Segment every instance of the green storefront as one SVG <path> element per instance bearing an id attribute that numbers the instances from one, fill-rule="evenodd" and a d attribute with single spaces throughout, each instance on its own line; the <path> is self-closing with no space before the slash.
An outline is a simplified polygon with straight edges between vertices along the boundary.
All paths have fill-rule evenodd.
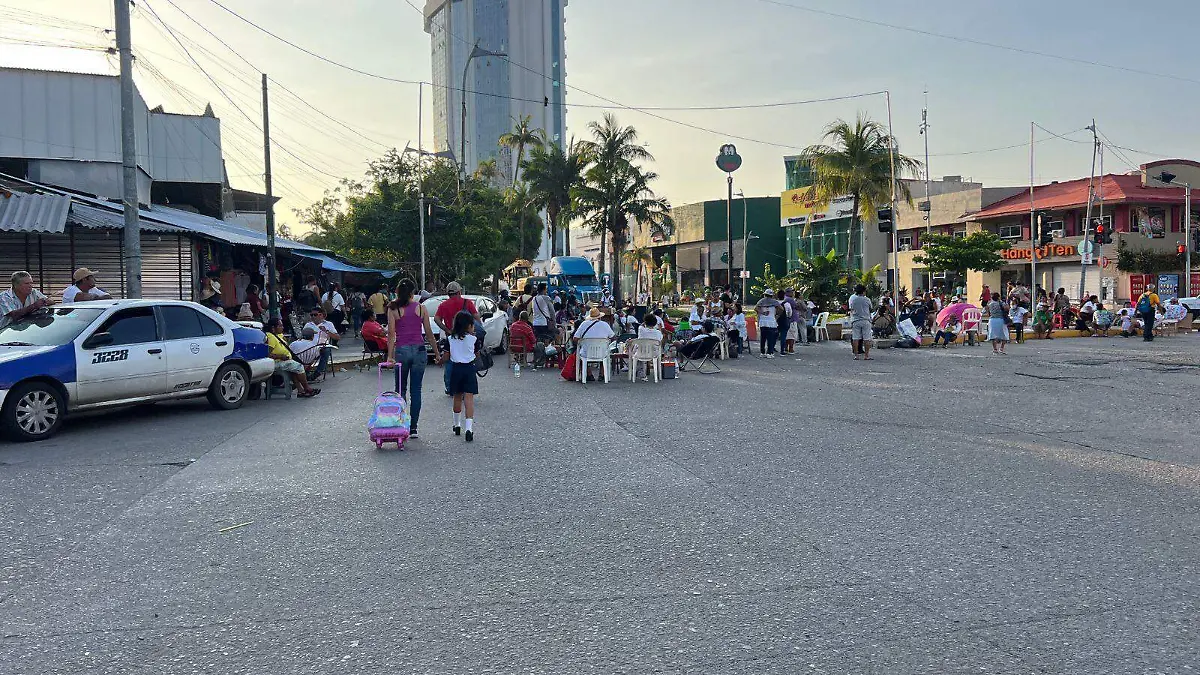
<path id="1" fill-rule="evenodd" d="M 671 211 L 677 227 L 669 240 L 651 241 L 647 229 L 640 226 L 633 234 L 634 245 L 650 246 L 656 266 L 666 257 L 671 261 L 673 274 L 683 290 L 692 290 L 727 284 L 727 206 L 725 200 L 712 200 L 675 207 Z M 743 268 L 749 269 L 752 278 L 761 276 L 765 265 L 770 264 L 776 274 L 787 265 L 785 231 L 780 225 L 780 199 L 773 197 L 736 198 L 732 204 L 733 267 L 732 274 L 735 287 L 741 285 L 740 273 Z M 623 283 L 632 293 L 633 269 L 625 262 Z M 744 239 L 748 222 L 750 239 Z"/>

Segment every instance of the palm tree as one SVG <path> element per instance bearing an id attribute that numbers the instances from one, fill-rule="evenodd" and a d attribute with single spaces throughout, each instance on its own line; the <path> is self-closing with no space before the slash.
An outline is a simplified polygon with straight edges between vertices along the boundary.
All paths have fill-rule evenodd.
<path id="1" fill-rule="evenodd" d="M 624 253 L 623 260 L 632 266 L 634 271 L 635 279 L 634 296 L 640 294 L 643 269 L 647 268 L 653 264 L 653 257 L 649 246 L 637 246 Z"/>
<path id="2" fill-rule="evenodd" d="M 800 253 L 796 271 L 789 275 L 795 278 L 797 290 L 816 305 L 819 310 L 826 309 L 827 303 L 838 295 L 839 287 L 846 278 L 846 271 L 838 257 L 835 249 L 830 249 L 827 254 L 812 256 Z"/>
<path id="3" fill-rule="evenodd" d="M 475 178 L 486 182 L 490 184 L 494 182 L 499 176 L 499 172 L 496 159 L 492 158 L 480 162 L 475 172 Z"/>
<path id="4" fill-rule="evenodd" d="M 543 130 L 530 128 L 532 116 L 521 116 L 513 130 L 500 136 L 499 145 L 515 150 L 516 156 L 513 166 L 512 184 L 516 185 L 524 156 L 525 147 L 542 147 L 545 143 L 545 134 Z"/>
<path id="5" fill-rule="evenodd" d="M 504 192 L 505 203 L 519 227 L 519 259 L 526 259 L 526 253 L 525 246 L 526 242 L 525 227 L 526 223 L 537 223 L 540 219 L 538 213 L 539 205 L 535 196 L 531 193 L 529 185 L 524 183 L 518 183 Z"/>
<path id="6" fill-rule="evenodd" d="M 634 221 L 646 224 L 653 232 L 670 233 L 674 226 L 669 202 L 664 198 L 656 196 L 650 185 L 659 176 L 652 172 L 647 172 L 628 162 L 619 161 L 610 166 L 596 164 L 588 172 L 586 182 L 575 191 L 579 211 L 586 214 L 585 225 L 601 237 L 601 270 L 605 251 L 605 237 L 610 239 L 614 260 L 620 260 L 629 239 L 629 226 Z M 613 295 L 621 298 L 620 274 L 613 274 Z"/>
<path id="7" fill-rule="evenodd" d="M 560 227 L 567 230 L 561 215 L 571 215 L 573 206 L 572 191 L 583 182 L 583 175 L 588 163 L 582 152 L 581 146 L 572 139 L 565 151 L 558 143 L 532 146 L 530 158 L 522 164 L 524 180 L 529 187 L 529 191 L 539 208 L 545 208 L 549 227 L 552 257 L 558 255 L 557 233 Z M 570 237 L 566 236 L 565 254 L 570 256 Z"/>
<path id="8" fill-rule="evenodd" d="M 861 222 L 875 219 L 877 210 L 891 201 L 893 178 L 896 182 L 899 194 L 906 202 L 911 203 L 911 194 L 907 185 L 899 181 L 900 176 L 916 173 L 921 166 L 920 162 L 896 152 L 894 159 L 895 175 L 889 150 L 897 145 L 883 125 L 860 114 L 853 125 L 840 118 L 825 128 L 821 144 L 809 146 L 801 153 L 800 161 L 810 167 L 814 183 L 808 193 L 820 205 L 825 206 L 838 197 L 851 195 L 853 199 L 853 212 L 845 265 L 850 266 L 853 260 L 856 232 L 861 233 Z M 804 230 L 807 235 L 811 225 Z"/>
<path id="9" fill-rule="evenodd" d="M 638 143 L 638 132 L 634 127 L 621 125 L 613 113 L 605 113 L 602 122 L 590 122 L 589 128 L 595 140 L 581 142 L 581 147 L 586 157 L 593 165 L 589 172 L 589 181 L 595 184 L 602 182 L 601 178 L 605 176 L 615 179 L 621 174 L 627 173 L 621 167 L 634 167 L 634 162 L 647 162 L 654 161 L 653 155 L 642 144 Z M 593 218 L 599 215 L 606 224 L 599 228 L 601 237 L 600 264 L 601 274 L 605 266 L 606 248 L 604 238 L 606 233 L 616 231 L 617 210 L 606 208 L 603 214 L 592 213 Z"/>

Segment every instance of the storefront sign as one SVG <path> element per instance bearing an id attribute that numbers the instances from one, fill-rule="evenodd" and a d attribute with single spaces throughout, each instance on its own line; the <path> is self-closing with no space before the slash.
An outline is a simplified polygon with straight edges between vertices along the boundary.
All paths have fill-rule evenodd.
<path id="1" fill-rule="evenodd" d="M 1178 295 L 1180 275 L 1176 274 L 1160 274 L 1157 278 L 1157 294 L 1163 299 Z"/>
<path id="2" fill-rule="evenodd" d="M 1130 288 L 1130 292 L 1129 297 L 1134 300 L 1140 297 L 1145 290 L 1148 278 L 1154 278 L 1150 275 L 1136 274 L 1129 274 Z"/>
<path id="3" fill-rule="evenodd" d="M 849 217 L 853 215 L 853 198 L 849 196 L 839 197 L 833 200 L 826 207 L 818 207 L 816 201 L 807 197 L 810 188 L 802 188 L 783 192 L 781 196 L 781 227 L 802 226 L 822 221 Z"/>
<path id="4" fill-rule="evenodd" d="M 1073 246 L 1052 244 L 1036 249 L 1038 260 L 1049 257 L 1058 257 L 1073 256 L 1078 254 L 1077 248 Z M 1019 248 L 1011 248 L 1001 251 L 1001 257 L 1007 260 L 1030 260 L 1030 250 L 1027 246 Z"/>

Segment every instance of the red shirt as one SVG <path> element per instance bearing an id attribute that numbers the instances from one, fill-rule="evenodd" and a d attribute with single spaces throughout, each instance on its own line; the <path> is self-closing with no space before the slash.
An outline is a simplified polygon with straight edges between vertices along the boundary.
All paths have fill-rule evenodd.
<path id="1" fill-rule="evenodd" d="M 530 324 L 523 321 L 517 321 L 510 327 L 510 343 L 519 351 L 531 351 L 536 341 L 536 336 Z"/>
<path id="2" fill-rule="evenodd" d="M 361 335 L 363 340 L 378 349 L 383 350 L 387 348 L 387 339 L 382 325 L 375 321 L 371 320 L 364 323 L 361 329 Z"/>
<path id="3" fill-rule="evenodd" d="M 460 311 L 467 311 L 473 315 L 477 313 L 476 307 L 472 301 L 461 296 L 449 298 L 441 303 L 436 311 L 435 316 L 441 320 L 448 330 L 453 330 L 454 318 Z"/>

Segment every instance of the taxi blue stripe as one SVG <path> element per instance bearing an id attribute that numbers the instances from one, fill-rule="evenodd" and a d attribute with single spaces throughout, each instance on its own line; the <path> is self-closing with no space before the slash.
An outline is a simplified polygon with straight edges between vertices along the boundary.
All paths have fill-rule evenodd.
<path id="1" fill-rule="evenodd" d="M 46 376 L 64 384 L 74 383 L 77 379 L 76 357 L 73 342 L 46 351 L 42 351 L 4 361 L 0 368 L 0 389 L 10 389 L 18 382 L 37 376 Z"/>

